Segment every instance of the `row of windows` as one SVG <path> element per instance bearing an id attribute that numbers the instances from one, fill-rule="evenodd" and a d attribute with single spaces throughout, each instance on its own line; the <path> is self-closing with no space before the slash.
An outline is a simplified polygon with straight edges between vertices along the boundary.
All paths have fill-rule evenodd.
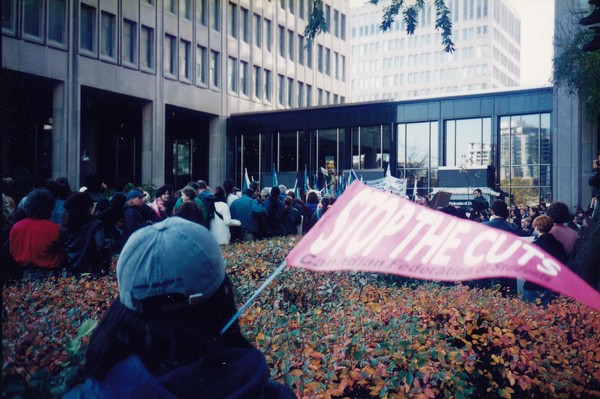
<path id="1" fill-rule="evenodd" d="M 453 22 L 476 20 L 479 20 L 488 18 L 488 0 L 447 0 L 446 5 L 450 11 L 450 17 Z M 384 33 L 380 29 L 380 24 L 381 16 L 380 12 L 367 12 L 353 15 L 352 19 L 353 25 L 351 34 L 353 38 L 371 36 Z M 429 27 L 434 26 L 436 16 L 436 12 L 431 3 L 427 3 L 424 8 L 419 14 L 418 27 Z M 392 24 L 389 31 L 394 32 L 403 32 L 407 29 L 404 19 L 401 14 Z M 365 20 L 374 22 L 365 24 Z M 460 6 L 462 1 L 462 11 Z"/>
<path id="2" fill-rule="evenodd" d="M 519 198 L 523 203 L 538 202 L 540 193 L 548 191 L 551 184 L 550 169 L 552 158 L 550 124 L 550 114 L 533 114 L 501 117 L 499 121 L 499 139 L 492 136 L 492 117 L 455 120 L 431 121 L 397 124 L 396 147 L 392 149 L 392 133 L 389 125 L 380 125 L 353 127 L 348 130 L 343 128 L 326 129 L 307 132 L 299 131 L 244 135 L 240 135 L 237 163 L 241 171 L 247 169 L 250 174 L 258 176 L 271 170 L 274 159 L 277 172 L 294 172 L 301 171 L 309 158 L 316 160 L 314 169 L 331 165 L 340 170 L 352 168 L 356 170 L 381 169 L 391 160 L 392 153 L 396 156 L 397 176 L 409 179 L 409 186 L 419 181 L 419 187 L 428 193 L 435 187 L 439 187 L 438 173 L 439 167 L 472 167 L 492 165 L 500 165 L 499 176 L 502 189 L 510 193 L 520 191 L 525 187 L 534 189 L 533 198 Z M 305 145 L 310 142 L 316 143 L 309 150 Z M 308 140 L 308 135 L 315 139 Z"/>

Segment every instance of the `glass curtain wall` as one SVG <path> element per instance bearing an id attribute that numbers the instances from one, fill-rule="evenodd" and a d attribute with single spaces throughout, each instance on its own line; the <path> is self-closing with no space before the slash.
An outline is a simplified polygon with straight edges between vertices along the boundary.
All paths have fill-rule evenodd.
<path id="1" fill-rule="evenodd" d="M 397 172 L 399 177 L 408 179 L 407 183 L 408 187 L 414 187 L 416 181 L 419 196 L 424 196 L 430 193 L 434 187 L 438 187 L 438 169 L 440 156 L 439 145 L 439 125 L 437 121 L 429 121 L 427 122 L 398 124 L 397 153 Z"/>
<path id="2" fill-rule="evenodd" d="M 535 204 L 541 202 L 548 202 L 552 200 L 551 185 L 551 172 L 552 150 L 550 127 L 550 113 L 500 117 L 500 181 L 501 189 L 510 195 L 511 203 L 519 205 Z"/>
<path id="3" fill-rule="evenodd" d="M 492 142 L 491 123 L 491 118 L 481 118 L 458 120 L 446 120 L 444 131 L 445 139 L 444 166 L 464 167 L 494 165 L 495 157 L 494 146 Z"/>
<path id="4" fill-rule="evenodd" d="M 352 167 L 354 170 L 375 169 L 382 169 L 387 166 L 390 160 L 390 149 L 391 127 L 387 125 L 377 125 L 373 126 L 355 127 L 351 129 L 352 143 Z"/>

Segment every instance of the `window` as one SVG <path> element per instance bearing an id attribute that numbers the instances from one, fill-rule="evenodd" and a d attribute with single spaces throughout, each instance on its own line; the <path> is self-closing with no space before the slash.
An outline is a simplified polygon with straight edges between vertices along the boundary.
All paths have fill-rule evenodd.
<path id="1" fill-rule="evenodd" d="M 306 86 L 306 106 L 308 107 L 312 106 L 312 86 L 308 84 Z"/>
<path id="2" fill-rule="evenodd" d="M 345 72 L 346 68 L 345 62 L 346 63 L 344 54 L 343 56 L 342 54 L 340 58 L 340 63 L 338 66 L 340 70 L 341 78 L 342 81 L 346 81 L 346 76 Z"/>
<path id="3" fill-rule="evenodd" d="M 319 88 L 318 90 L 317 88 L 317 105 L 323 105 L 323 90 Z"/>
<path id="4" fill-rule="evenodd" d="M 180 74 L 179 72 L 180 79 L 187 80 L 191 80 L 191 42 L 184 40 L 180 40 L 179 57 L 179 66 Z"/>
<path id="5" fill-rule="evenodd" d="M 282 106 L 286 105 L 285 104 L 285 77 L 282 75 L 278 75 L 278 104 Z"/>
<path id="6" fill-rule="evenodd" d="M 200 83 L 206 85 L 207 83 L 207 71 L 208 67 L 207 58 L 207 49 L 202 46 L 197 46 L 196 51 L 196 84 Z"/>
<path id="7" fill-rule="evenodd" d="M 215 30 L 220 32 L 220 17 L 221 13 L 220 8 L 220 0 L 211 0 L 210 13 L 210 27 Z"/>
<path id="8" fill-rule="evenodd" d="M 142 67 L 152 70 L 154 69 L 154 31 L 151 27 L 142 26 L 141 34 L 142 36 Z"/>
<path id="9" fill-rule="evenodd" d="M 254 44 L 255 46 L 260 48 L 262 44 L 262 27 L 261 16 L 255 13 L 253 17 L 254 21 Z"/>
<path id="10" fill-rule="evenodd" d="M 312 51 L 313 47 L 312 45 L 306 48 L 306 65 L 307 67 L 312 69 L 313 65 L 313 53 Z"/>
<path id="11" fill-rule="evenodd" d="M 238 36 L 238 31 L 237 10 L 237 4 L 231 3 L 229 3 L 229 15 L 228 13 L 229 21 L 228 26 L 229 32 L 228 32 L 231 37 L 237 38 Z"/>
<path id="12" fill-rule="evenodd" d="M 270 102 L 272 101 L 272 90 L 271 75 L 271 71 L 266 69 L 264 70 L 263 89 L 265 101 L 266 100 Z"/>
<path id="13" fill-rule="evenodd" d="M 304 65 L 304 38 L 302 35 L 298 35 L 298 64 L 303 65 Z"/>
<path id="14" fill-rule="evenodd" d="M 288 107 L 292 107 L 293 105 L 294 93 L 293 89 L 294 85 L 294 81 L 292 78 L 288 78 L 287 81 L 287 95 L 288 93 L 287 99 L 287 103 Z"/>
<path id="15" fill-rule="evenodd" d="M 248 94 L 248 63 L 244 61 L 240 61 L 240 87 L 241 93 L 247 96 Z"/>
<path id="16" fill-rule="evenodd" d="M 278 26 L 278 31 L 279 51 L 279 56 L 284 57 L 285 57 L 285 28 L 282 26 Z"/>
<path id="17" fill-rule="evenodd" d="M 25 34 L 40 38 L 43 36 L 44 26 L 44 1 L 23 1 L 23 31 Z M 3 3 L 7 2 L 10 3 L 10 1 L 5 0 Z"/>
<path id="18" fill-rule="evenodd" d="M 444 132 L 446 149 L 445 154 L 444 165 L 457 167 L 487 165 L 493 165 L 495 152 L 491 143 L 491 118 L 479 118 L 475 119 L 453 120 L 446 120 Z"/>
<path id="19" fill-rule="evenodd" d="M 66 44 L 66 0 L 50 0 L 49 4 L 48 35 L 50 40 L 59 43 Z M 11 1 L 4 1 L 3 3 L 11 4 Z M 7 14 L 3 14 L 3 21 L 6 15 Z M 3 12 L 5 11 L 3 5 Z"/>
<path id="20" fill-rule="evenodd" d="M 300 82 L 298 82 L 298 88 L 297 105 L 298 107 L 302 107 L 304 104 L 304 83 Z"/>
<path id="21" fill-rule="evenodd" d="M 261 99 L 262 85 L 262 74 L 261 69 L 258 65 L 253 67 L 254 73 L 253 79 L 254 81 L 254 94 L 255 98 L 260 99 Z"/>
<path id="22" fill-rule="evenodd" d="M 338 10 L 334 10 L 333 29 L 333 33 L 335 37 L 339 37 L 340 35 L 340 23 L 339 12 Z"/>
<path id="23" fill-rule="evenodd" d="M 124 20 L 123 29 L 123 61 L 127 63 L 133 64 L 137 63 L 137 23 L 129 20 Z"/>
<path id="24" fill-rule="evenodd" d="M 336 170 L 340 167 L 339 160 L 339 156 L 340 148 L 344 148 L 344 143 L 345 131 L 342 129 L 321 129 L 317 131 L 317 153 L 316 158 L 318 167 L 322 167 L 328 170 Z M 319 179 L 323 180 L 323 175 L 319 172 Z M 319 185 L 320 188 L 323 185 Z"/>
<path id="25" fill-rule="evenodd" d="M 237 70 L 237 61 L 234 57 L 229 57 L 228 60 L 227 75 L 228 73 L 227 86 L 229 91 L 232 92 L 236 92 L 238 91 L 237 82 L 238 75 Z"/>
<path id="26" fill-rule="evenodd" d="M 241 8 L 241 21 L 242 31 L 241 33 L 242 37 L 241 37 L 244 42 L 248 43 L 249 41 L 249 13 L 247 9 L 243 8 Z"/>
<path id="27" fill-rule="evenodd" d="M 272 48 L 272 35 L 271 26 L 272 24 L 270 20 L 266 19 L 264 21 L 265 29 L 264 27 L 265 38 L 265 42 L 266 50 L 270 52 L 271 52 Z"/>
<path id="28" fill-rule="evenodd" d="M 324 67 L 324 54 L 323 56 L 324 51 L 322 50 L 324 50 L 323 46 L 319 44 L 318 47 L 317 64 L 318 62 L 318 72 L 319 72 L 323 73 Z"/>
<path id="29" fill-rule="evenodd" d="M 502 190 L 510 194 L 511 202 L 520 205 L 531 203 L 551 202 L 551 178 L 552 144 L 550 126 L 550 114 L 534 114 L 532 115 L 525 115 L 505 116 L 500 118 L 500 185 Z"/>
<path id="30" fill-rule="evenodd" d="M 390 148 L 389 146 L 391 134 L 389 125 L 377 125 L 375 126 L 365 126 L 352 128 L 352 164 L 354 169 L 381 169 L 390 161 Z M 334 103 L 339 102 L 338 98 L 334 98 Z"/>
<path id="31" fill-rule="evenodd" d="M 197 0 L 197 7 L 196 22 L 201 25 L 206 26 L 207 24 L 207 0 Z"/>
<path id="32" fill-rule="evenodd" d="M 186 19 L 191 20 L 192 18 L 192 5 L 191 0 L 179 0 L 180 10 L 180 15 L 184 17 Z"/>
<path id="33" fill-rule="evenodd" d="M 101 14 L 101 55 L 107 56 L 111 58 L 115 58 L 116 25 L 116 15 L 108 13 L 103 11 Z"/>
<path id="34" fill-rule="evenodd" d="M 294 131 L 295 132 L 280 132 L 277 134 L 278 146 L 278 155 L 277 153 L 279 171 L 284 172 L 294 172 L 298 170 L 298 133 Z"/>
<path id="35" fill-rule="evenodd" d="M 177 4 L 178 0 L 164 0 L 164 7 L 165 11 L 169 12 L 173 14 L 176 14 L 177 10 Z"/>
<path id="36" fill-rule="evenodd" d="M 164 53 L 164 73 L 168 75 L 175 76 L 176 68 L 175 70 L 176 60 L 176 50 L 177 52 L 176 43 L 176 39 L 173 35 L 165 34 Z"/>
<path id="37" fill-rule="evenodd" d="M 294 37 L 295 35 L 293 31 L 289 30 L 288 31 L 288 57 L 292 62 L 294 59 Z"/>
<path id="38" fill-rule="evenodd" d="M 219 87 L 220 83 L 219 66 L 220 68 L 220 53 L 215 51 L 211 51 L 211 56 L 209 73 L 209 77 L 211 85 L 215 87 Z"/>
<path id="39" fill-rule="evenodd" d="M 307 0 L 299 0 L 299 17 L 303 19 L 305 18 L 305 1 Z"/>
<path id="40" fill-rule="evenodd" d="M 326 63 L 325 68 L 325 72 L 329 77 L 331 74 L 331 51 L 330 49 L 326 49 L 326 54 L 325 63 Z"/>
<path id="41" fill-rule="evenodd" d="M 340 36 L 342 40 L 345 40 L 346 38 L 346 17 L 342 12 L 341 16 L 340 29 Z"/>
<path id="42" fill-rule="evenodd" d="M 402 124 L 398 124 L 397 153 L 398 170 L 401 174 L 401 176 L 408 179 L 408 187 L 413 186 L 416 180 L 418 188 L 423 190 L 418 195 L 424 195 L 430 192 L 432 188 L 438 186 L 437 173 L 439 162 L 438 122 L 433 121 L 429 122 Z"/>
<path id="43" fill-rule="evenodd" d="M 96 18 L 96 9 L 85 4 L 81 4 L 80 15 L 80 49 L 85 50 L 92 52 L 96 50 L 95 44 Z"/>
<path id="44" fill-rule="evenodd" d="M 12 1 L 6 0 L 2 2 L 2 12 L 1 16 L 2 24 L 2 28 L 14 32 L 16 28 L 16 7 L 17 1 Z"/>

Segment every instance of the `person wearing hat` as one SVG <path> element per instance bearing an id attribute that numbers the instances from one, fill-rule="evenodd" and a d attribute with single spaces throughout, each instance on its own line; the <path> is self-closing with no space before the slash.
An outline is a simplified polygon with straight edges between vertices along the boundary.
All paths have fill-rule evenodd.
<path id="1" fill-rule="evenodd" d="M 242 241 L 252 241 L 259 233 L 261 225 L 267 216 L 267 211 L 259 201 L 254 197 L 259 189 L 259 185 L 257 181 L 252 181 L 241 197 L 233 202 L 230 207 L 231 217 L 240 221 L 241 222 L 242 236 Z"/>
<path id="2" fill-rule="evenodd" d="M 122 238 L 122 245 L 125 245 L 131 234 L 141 228 L 148 225 L 148 223 L 141 210 L 141 206 L 146 206 L 143 201 L 144 193 L 137 189 L 132 189 L 127 194 L 126 199 L 126 203 L 124 207 L 124 222 Z"/>
<path id="3" fill-rule="evenodd" d="M 207 229 L 196 223 L 174 217 L 135 232 L 123 249 L 117 265 L 118 296 L 106 312 L 92 335 L 86 355 L 86 381 L 66 394 L 65 399 L 96 397 L 106 398 L 295 398 L 294 393 L 286 386 L 270 380 L 269 371 L 264 355 L 250 344 L 241 333 L 237 321 L 221 335 L 222 329 L 236 312 L 233 288 L 224 268 L 224 260 L 219 247 Z"/>

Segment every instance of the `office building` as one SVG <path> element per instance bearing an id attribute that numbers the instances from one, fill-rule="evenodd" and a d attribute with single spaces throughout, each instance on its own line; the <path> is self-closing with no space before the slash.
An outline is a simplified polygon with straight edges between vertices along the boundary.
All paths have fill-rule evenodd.
<path id="1" fill-rule="evenodd" d="M 402 100 L 426 96 L 438 96 L 462 94 L 492 89 L 516 87 L 520 85 L 520 57 L 521 23 L 519 18 L 506 0 L 446 0 L 452 23 L 452 38 L 456 50 L 452 53 L 444 52 L 440 32 L 435 30 L 436 10 L 433 1 L 428 0 L 419 15 L 417 27 L 413 35 L 408 35 L 402 15 L 398 16 L 388 31 L 383 32 L 380 28 L 383 10 L 390 2 L 382 2 L 376 6 L 364 1 L 357 0 L 351 8 L 349 92 L 348 102 L 359 102 L 391 99 Z"/>

